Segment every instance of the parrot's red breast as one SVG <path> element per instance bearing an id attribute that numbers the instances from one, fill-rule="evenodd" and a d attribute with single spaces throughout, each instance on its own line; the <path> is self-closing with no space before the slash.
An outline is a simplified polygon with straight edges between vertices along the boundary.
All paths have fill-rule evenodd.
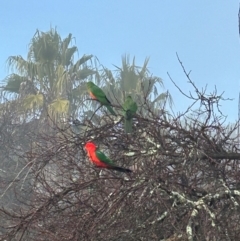
<path id="1" fill-rule="evenodd" d="M 95 144 L 91 142 L 87 142 L 85 145 L 85 150 L 86 148 L 89 159 L 97 166 L 100 167 L 108 167 L 108 165 L 103 162 L 100 161 L 96 155 L 96 150 L 97 148 Z"/>
<path id="2" fill-rule="evenodd" d="M 91 98 L 96 100 L 97 98 L 92 94 L 94 93 L 90 92 L 89 93 L 91 97 Z"/>

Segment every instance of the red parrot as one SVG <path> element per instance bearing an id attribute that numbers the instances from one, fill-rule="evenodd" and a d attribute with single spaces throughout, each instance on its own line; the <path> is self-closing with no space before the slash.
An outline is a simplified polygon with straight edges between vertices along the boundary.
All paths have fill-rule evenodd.
<path id="1" fill-rule="evenodd" d="M 88 142 L 85 144 L 85 148 L 87 151 L 88 156 L 91 162 L 97 166 L 97 167 L 102 168 L 110 169 L 122 172 L 132 172 L 132 170 L 123 168 L 121 167 L 115 166 L 112 160 L 107 157 L 104 153 L 99 150 L 98 149 L 96 145 L 92 142 Z"/>

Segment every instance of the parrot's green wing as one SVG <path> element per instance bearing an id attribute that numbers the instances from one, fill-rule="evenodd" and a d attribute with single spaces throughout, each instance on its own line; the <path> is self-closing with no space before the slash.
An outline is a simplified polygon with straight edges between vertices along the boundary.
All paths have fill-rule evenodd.
<path id="1" fill-rule="evenodd" d="M 121 172 L 127 173 L 131 173 L 132 171 L 132 170 L 125 168 L 119 167 L 114 165 L 113 161 L 109 159 L 109 158 L 105 156 L 105 154 L 98 150 L 95 151 L 96 156 L 101 163 L 104 163 L 104 165 L 98 165 L 100 164 L 96 165 L 99 167 L 106 168 L 114 170 Z"/>
<path id="2" fill-rule="evenodd" d="M 131 96 L 128 96 L 126 99 L 126 100 L 123 105 L 123 109 L 124 111 L 125 117 L 129 118 L 130 116 L 130 118 L 133 117 L 133 116 L 137 111 L 138 108 L 136 102 L 134 102 Z"/>
<path id="3" fill-rule="evenodd" d="M 131 96 L 128 96 L 126 99 L 126 100 L 123 105 L 124 117 L 125 120 L 124 124 L 125 132 L 127 133 L 131 133 L 132 131 L 132 119 L 134 115 L 137 111 L 137 107 L 138 109 L 136 102 L 134 102 Z"/>
<path id="4" fill-rule="evenodd" d="M 98 159 L 102 162 L 106 164 L 113 165 L 114 164 L 113 161 L 108 158 L 104 153 L 99 150 L 95 150 L 97 151 L 95 152 Z"/>
<path id="5" fill-rule="evenodd" d="M 107 99 L 107 98 L 105 94 L 102 89 L 95 85 L 95 87 L 94 85 L 91 89 L 91 93 L 92 92 L 95 97 L 96 95 L 96 97 L 100 102 L 106 104 L 111 102 Z"/>
<path id="6" fill-rule="evenodd" d="M 109 104 L 110 104 L 110 102 L 107 98 L 105 94 L 101 88 L 100 88 L 92 82 L 88 82 L 87 85 L 88 91 L 90 91 L 96 98 L 100 103 L 104 105 Z"/>
<path id="7" fill-rule="evenodd" d="M 87 81 L 87 87 L 88 91 L 92 94 L 90 95 L 93 96 L 103 105 L 105 105 L 111 114 L 116 115 L 116 114 L 113 110 L 111 106 L 111 102 L 108 99 L 103 91 L 103 90 L 93 83 L 94 82 L 89 81 L 88 83 Z"/>

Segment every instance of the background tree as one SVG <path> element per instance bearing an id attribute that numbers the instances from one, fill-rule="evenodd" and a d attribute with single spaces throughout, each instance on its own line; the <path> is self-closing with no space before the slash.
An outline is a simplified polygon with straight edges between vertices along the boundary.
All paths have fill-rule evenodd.
<path id="1" fill-rule="evenodd" d="M 80 110 L 81 113 L 81 107 L 85 89 L 83 82 L 86 78 L 91 78 L 96 72 L 88 62 L 94 57 L 91 55 L 84 55 L 76 61 L 74 61 L 77 51 L 77 46 L 69 46 L 72 40 L 72 33 L 62 40 L 56 29 L 51 29 L 47 32 L 41 32 L 37 30 L 33 37 L 29 46 L 29 52 L 26 60 L 21 56 L 11 56 L 8 60 L 8 65 L 16 72 L 8 76 L 5 80 L 6 84 L 2 87 L 2 91 L 8 94 L 14 94 L 10 101 L 17 99 L 22 104 L 21 113 L 21 117 L 27 118 L 31 117 L 38 118 L 45 121 L 48 114 L 55 121 L 62 117 L 76 116 Z"/>
<path id="2" fill-rule="evenodd" d="M 182 65 L 184 72 L 193 88 L 194 94 L 188 95 L 177 86 L 184 96 L 193 102 L 186 111 L 177 115 L 170 112 L 166 104 L 170 99 L 168 93 L 158 94 L 158 86 L 161 82 L 160 78 L 150 76 L 147 67 L 148 59 L 140 69 L 135 64 L 135 59 L 130 65 L 129 60 L 125 55 L 121 69 L 117 67 L 116 74 L 105 68 L 100 76 L 93 70 L 80 60 L 73 64 L 73 59 L 64 57 L 63 53 L 72 52 L 68 42 L 64 45 L 54 30 L 46 33 L 36 33 L 31 45 L 27 61 L 18 56 L 9 58 L 10 66 L 15 67 L 19 72 L 8 77 L 3 87 L 0 122 L 1 136 L 1 160 L 0 175 L 1 184 L 0 211 L 1 239 L 10 240 L 136 240 L 234 240 L 240 239 L 239 212 L 240 197 L 239 184 L 239 163 L 240 158 L 238 138 L 235 134 L 239 123 L 226 125 L 224 116 L 219 108 L 222 95 L 218 95 L 216 91 L 211 94 L 199 90 L 194 84 Z M 88 116 L 87 110 L 93 110 L 97 103 L 89 99 L 85 100 L 85 85 L 84 70 L 90 78 L 95 74 L 95 82 L 105 84 L 106 93 L 110 96 L 121 118 L 121 105 L 129 93 L 137 102 L 140 109 L 134 117 L 134 131 L 131 135 L 124 133 L 119 117 L 113 117 L 103 110 Z M 102 170 L 92 165 L 87 158 L 83 146 L 89 140 L 94 141 L 106 155 L 115 161 L 117 165 L 134 170 L 131 174 L 119 173 L 109 170 Z M 76 132 L 69 120 L 69 116 L 78 118 L 77 125 L 82 131 Z M 38 119 L 51 121 L 46 122 L 42 131 L 38 131 Z M 13 93 L 10 99 L 6 92 Z M 63 104 L 60 112 L 57 106 Z"/>
<path id="3" fill-rule="evenodd" d="M 28 173 L 33 177 L 31 198 L 27 199 L 20 198 L 20 193 L 16 192 L 23 206 L 12 209 L 2 208 L 1 215 L 6 222 L 2 225 L 6 228 L 2 238 L 14 240 L 137 240 L 238 240 L 240 236 L 239 215 L 240 194 L 239 187 L 239 165 L 240 155 L 238 147 L 237 136 L 233 134 L 237 129 L 238 123 L 231 125 L 224 125 L 224 117 L 218 108 L 223 97 L 216 93 L 208 94 L 199 90 L 187 75 L 195 93 L 189 96 L 183 92 L 185 97 L 192 99 L 193 103 L 186 111 L 177 115 L 168 113 L 168 119 L 163 115 L 152 114 L 146 117 L 139 114 L 135 118 L 138 123 L 138 129 L 131 135 L 124 133 L 117 122 L 109 116 L 108 121 L 101 122 L 96 126 L 90 118 L 86 124 L 80 120 L 80 124 L 91 126 L 85 133 L 75 134 L 70 127 L 65 129 L 51 126 L 61 134 L 41 133 L 35 138 L 36 142 L 21 158 L 28 166 Z M 134 172 L 128 175 L 108 170 L 102 170 L 93 166 L 88 160 L 82 146 L 91 138 L 111 158 L 124 167 L 131 168 Z M 100 115 L 100 119 L 106 118 Z M 163 113 L 168 110 L 162 109 Z M 21 179 L 19 184 L 25 180 Z"/>
<path id="4" fill-rule="evenodd" d="M 146 58 L 141 68 L 135 64 L 135 56 L 130 63 L 130 57 L 126 55 L 122 57 L 122 67 L 118 67 L 114 65 L 116 69 L 112 71 L 104 67 L 98 72 L 101 73 L 100 78 L 97 78 L 96 84 L 103 89 L 107 96 L 110 100 L 118 114 L 119 115 L 124 116 L 123 108 L 123 104 L 125 101 L 127 96 L 131 95 L 133 99 L 137 103 L 138 107 L 138 114 L 146 117 L 150 115 L 157 115 L 164 114 L 165 118 L 167 117 L 167 111 L 163 112 L 162 109 L 166 110 L 165 106 L 172 106 L 173 101 L 171 96 L 168 91 L 159 94 L 159 89 L 163 87 L 163 83 L 161 78 L 152 75 L 148 68 L 148 63 L 150 59 Z M 101 121 L 103 122 L 108 120 L 108 117 L 102 119 L 100 113 L 105 110 L 102 108 L 100 112 L 96 113 L 96 110 L 99 110 L 99 103 L 90 99 L 86 100 L 86 106 L 89 108 L 85 111 L 86 116 L 85 120 L 91 119 L 95 125 L 101 125 Z M 119 117 L 114 120 L 119 121 Z M 119 125 L 116 127 L 119 128 Z"/>
<path id="5" fill-rule="evenodd" d="M 29 173 L 28 166 L 23 156 L 26 155 L 30 158 L 35 158 L 28 151 L 36 145 L 37 133 L 41 132 L 56 131 L 48 125 L 53 121 L 59 125 L 63 120 L 66 120 L 82 111 L 82 107 L 84 95 L 83 81 L 87 78 L 91 78 L 96 72 L 92 66 L 93 55 L 83 55 L 81 58 L 74 61 L 77 53 L 77 46 L 70 46 L 73 39 L 71 33 L 63 40 L 55 29 L 51 29 L 47 32 L 41 32 L 37 30 L 32 39 L 29 45 L 29 51 L 26 60 L 21 56 L 10 56 L 7 62 L 13 73 L 5 78 L 2 86 L 0 110 L 1 142 L 2 147 L 0 151 L 1 155 L 0 172 L 1 185 L 0 192 L 0 200 L 1 206 L 11 208 L 15 207 L 22 208 L 24 200 L 27 200 L 32 191 L 30 183 L 33 181 L 33 176 Z M 20 190 L 19 194 L 15 190 Z M 1 222 L 6 222 L 2 218 Z"/>
<path id="6" fill-rule="evenodd" d="M 161 78 L 152 75 L 149 70 L 148 67 L 149 58 L 146 58 L 141 68 L 135 64 L 135 56 L 133 59 L 131 64 L 130 58 L 127 54 L 122 57 L 122 67 L 115 66 L 117 70 L 111 71 L 104 67 L 103 77 L 106 81 L 109 84 L 105 87 L 115 101 L 115 103 L 123 103 L 129 94 L 134 98 L 137 103 L 139 107 L 139 112 L 143 115 L 149 115 L 149 109 L 156 114 L 161 114 L 161 110 L 167 102 L 171 105 L 172 103 L 172 99 L 168 92 L 164 92 L 159 95 L 159 87 L 163 87 L 163 83 Z"/>

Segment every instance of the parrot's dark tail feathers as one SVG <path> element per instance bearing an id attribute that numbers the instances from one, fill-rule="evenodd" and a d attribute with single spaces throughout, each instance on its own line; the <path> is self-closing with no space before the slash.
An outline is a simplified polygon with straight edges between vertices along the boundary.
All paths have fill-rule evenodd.
<path id="1" fill-rule="evenodd" d="M 111 114 L 116 116 L 116 114 L 113 109 L 110 105 L 108 105 L 106 106 L 109 111 Z"/>
<path id="2" fill-rule="evenodd" d="M 131 173 L 132 171 L 132 170 L 120 167 L 114 166 L 109 167 L 107 168 L 110 169 L 115 170 L 120 172 Z"/>

